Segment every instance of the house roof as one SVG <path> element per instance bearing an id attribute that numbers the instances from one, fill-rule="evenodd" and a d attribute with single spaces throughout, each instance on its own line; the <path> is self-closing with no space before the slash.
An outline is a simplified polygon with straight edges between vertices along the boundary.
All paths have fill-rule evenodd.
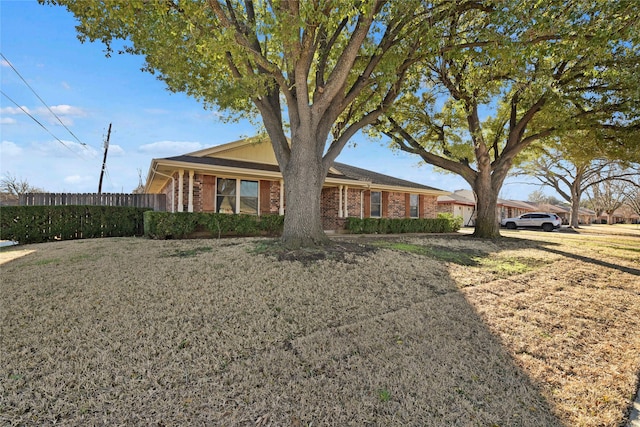
<path id="1" fill-rule="evenodd" d="M 541 211 L 553 213 L 569 213 L 571 208 L 567 208 L 562 206 L 554 205 L 547 203 L 541 203 L 537 204 L 537 206 Z"/>
<path id="2" fill-rule="evenodd" d="M 438 196 L 438 203 L 443 204 L 449 204 L 449 203 L 461 205 L 471 206 L 475 206 L 475 198 L 471 199 L 468 197 L 474 197 L 472 192 L 469 190 L 458 190 L 453 193 L 446 195 Z"/>
<path id="3" fill-rule="evenodd" d="M 370 182 L 372 184 L 380 185 L 384 186 L 403 187 L 415 189 L 421 189 L 445 192 L 443 191 L 432 187 L 386 175 L 372 171 L 337 162 L 334 162 L 333 169 L 334 169 L 342 174 L 346 177 L 360 181 Z"/>
<path id="4" fill-rule="evenodd" d="M 497 204 L 499 206 L 505 206 L 510 207 L 517 208 L 533 212 L 533 211 L 537 211 L 540 209 L 536 205 L 528 203 L 523 201 L 513 200 L 498 199 Z"/>
<path id="5" fill-rule="evenodd" d="M 177 170 L 195 170 L 199 173 L 205 173 L 254 177 L 261 179 L 282 179 L 282 174 L 273 154 L 273 150 L 267 139 L 261 138 L 248 138 L 249 139 L 229 143 L 182 155 L 152 160 L 147 179 L 146 191 L 151 193 L 160 192 L 166 183 Z M 440 195 L 449 192 L 424 185 L 341 163 L 335 163 L 327 175 L 325 185 L 346 185 L 358 187 L 393 191 L 395 189 L 410 190 L 417 193 Z"/>

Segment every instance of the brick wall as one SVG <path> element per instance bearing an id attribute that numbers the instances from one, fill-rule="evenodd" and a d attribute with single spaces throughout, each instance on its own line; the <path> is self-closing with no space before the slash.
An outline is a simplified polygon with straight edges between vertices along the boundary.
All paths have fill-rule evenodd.
<path id="1" fill-rule="evenodd" d="M 347 205 L 348 213 L 347 211 L 349 217 L 361 217 L 361 205 L 362 207 L 361 198 L 361 194 L 362 190 L 358 189 L 349 189 L 347 193 Z"/>
<path id="2" fill-rule="evenodd" d="M 338 221 L 338 215 L 339 199 L 338 194 L 339 192 L 337 187 L 332 187 L 330 188 L 323 188 L 321 194 L 321 213 L 323 228 L 326 230 L 335 230 L 338 226 L 337 219 Z"/>
<path id="3" fill-rule="evenodd" d="M 339 206 L 340 208 L 339 195 L 339 187 L 323 188 L 321 195 L 322 222 L 324 230 L 344 230 L 346 218 L 339 218 Z M 347 214 L 351 217 L 360 217 L 361 213 L 361 189 L 347 189 Z M 343 196 L 344 198 L 344 189 Z"/>
<path id="4" fill-rule="evenodd" d="M 270 199 L 269 204 L 269 213 L 274 214 L 278 214 L 280 206 L 280 185 L 279 181 L 269 181 L 270 185 L 269 190 L 270 188 L 269 195 Z"/>
<path id="5" fill-rule="evenodd" d="M 439 203 L 441 204 L 437 204 L 437 213 L 448 213 L 452 214 L 454 213 L 453 211 L 454 207 L 453 203 Z"/>
<path id="6" fill-rule="evenodd" d="M 405 193 L 395 192 L 389 192 L 388 195 L 387 218 L 406 218 Z"/>
<path id="7" fill-rule="evenodd" d="M 421 195 L 420 198 L 421 203 L 420 210 L 420 217 L 425 218 L 436 218 L 438 211 L 437 196 Z"/>
<path id="8" fill-rule="evenodd" d="M 194 174 L 193 193 L 194 212 L 213 212 L 215 208 L 215 189 L 216 177 L 211 175 Z M 323 229 L 329 230 L 344 229 L 345 218 L 339 218 L 339 187 L 323 188 L 321 195 Z M 382 207 L 383 217 L 390 218 L 408 218 L 408 194 L 403 192 L 384 192 L 382 194 Z M 280 181 L 260 180 L 260 213 L 278 214 L 280 206 Z M 347 190 L 347 204 L 348 216 L 360 217 L 363 212 L 365 217 L 369 217 L 370 208 L 370 193 L 367 189 L 362 197 L 362 190 L 357 188 Z M 419 217 L 424 218 L 435 218 L 439 212 L 452 212 L 452 205 L 437 205 L 437 196 L 419 195 Z M 189 177 L 188 171 L 185 171 L 183 178 L 183 211 L 188 211 Z M 179 179 L 177 171 L 173 176 L 175 181 L 173 196 L 175 210 L 178 211 Z M 171 210 L 171 181 L 160 191 L 167 196 L 167 209 Z M 364 205 L 362 201 L 364 197 Z"/>

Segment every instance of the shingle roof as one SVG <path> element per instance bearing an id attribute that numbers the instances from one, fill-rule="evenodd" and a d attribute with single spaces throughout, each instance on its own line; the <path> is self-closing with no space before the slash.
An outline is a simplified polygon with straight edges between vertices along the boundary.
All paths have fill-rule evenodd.
<path id="1" fill-rule="evenodd" d="M 432 187 L 382 174 L 368 170 L 348 165 L 341 163 L 335 162 L 333 167 L 347 177 L 361 181 L 367 181 L 374 184 L 412 188 L 428 190 L 443 191 Z"/>
<path id="2" fill-rule="evenodd" d="M 471 206 L 475 206 L 475 200 L 470 200 L 465 197 L 461 195 L 456 193 L 452 193 L 452 194 L 440 196 L 437 198 L 438 203 L 453 203 Z"/>
<path id="3" fill-rule="evenodd" d="M 429 190 L 442 191 L 432 187 L 367 170 L 348 165 L 341 163 L 335 162 L 333 168 L 341 174 L 329 173 L 328 177 L 370 182 L 374 184 L 403 187 Z M 275 172 L 279 172 L 280 170 L 278 165 L 267 164 L 228 159 L 212 157 L 205 157 L 185 155 L 181 155 L 162 159 L 165 160 L 215 166 L 219 166 Z"/>
<path id="4" fill-rule="evenodd" d="M 170 157 L 162 159 L 164 160 L 176 161 L 183 162 L 201 164 L 207 165 L 231 167 L 247 169 L 254 169 L 275 172 L 279 172 L 280 170 L 278 165 L 274 165 L 250 162 L 212 157 L 205 157 L 185 155 Z"/>

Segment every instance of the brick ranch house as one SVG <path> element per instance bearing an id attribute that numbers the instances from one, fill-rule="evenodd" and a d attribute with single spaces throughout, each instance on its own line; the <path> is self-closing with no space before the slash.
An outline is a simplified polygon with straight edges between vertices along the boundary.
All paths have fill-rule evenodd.
<path id="1" fill-rule="evenodd" d="M 210 212 L 255 214 L 285 214 L 284 182 L 271 145 L 267 139 L 254 137 L 217 146 L 178 156 L 151 160 L 144 192 L 152 194 L 165 194 L 167 198 L 167 210 L 174 212 Z M 347 217 L 410 218 L 435 218 L 437 214 L 437 197 L 449 192 L 340 163 L 335 163 L 325 180 L 321 198 L 323 229 L 336 231 L 343 230 Z"/>

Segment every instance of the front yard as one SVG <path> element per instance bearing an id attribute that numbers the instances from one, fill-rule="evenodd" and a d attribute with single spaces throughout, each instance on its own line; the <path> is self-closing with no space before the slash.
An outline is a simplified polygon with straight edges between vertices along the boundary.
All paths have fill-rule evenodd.
<path id="1" fill-rule="evenodd" d="M 431 425 L 616 426 L 623 422 L 635 392 L 640 368 L 640 232 L 633 229 L 590 226 L 578 233 L 506 231 L 501 242 L 477 241 L 466 236 L 336 237 L 337 245 L 366 248 L 326 259 L 277 260 L 268 239 L 162 241 L 128 238 L 59 242 L 1 249 L 0 262 L 19 250 L 24 253 L 0 266 L 0 425 L 180 425 L 313 426 L 332 425 L 427 426 Z"/>

